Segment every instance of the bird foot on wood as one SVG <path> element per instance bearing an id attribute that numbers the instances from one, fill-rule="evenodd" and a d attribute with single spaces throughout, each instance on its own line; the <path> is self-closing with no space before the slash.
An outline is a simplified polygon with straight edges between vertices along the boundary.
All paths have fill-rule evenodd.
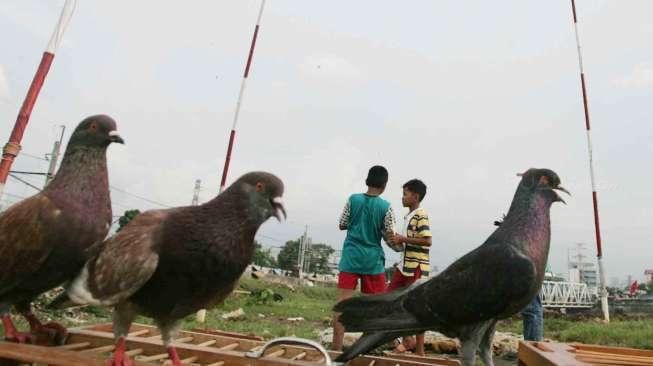
<path id="1" fill-rule="evenodd" d="M 132 366 L 134 365 L 132 361 L 130 360 L 128 356 L 125 356 L 123 353 L 123 357 L 119 357 L 113 356 L 115 357 L 107 361 L 106 366 Z"/>
<path id="2" fill-rule="evenodd" d="M 32 333 L 26 332 L 13 332 L 5 334 L 5 340 L 9 342 L 12 342 L 22 344 L 33 344 L 35 339 L 35 337 Z"/>
<path id="3" fill-rule="evenodd" d="M 169 361 L 167 361 L 163 364 L 166 365 L 179 366 L 183 366 L 182 362 L 181 362 L 176 350 L 174 347 L 171 346 L 167 348 L 167 349 L 169 357 Z"/>
<path id="4" fill-rule="evenodd" d="M 106 366 L 133 366 L 133 363 L 125 353 L 126 346 L 125 344 L 125 340 L 124 336 L 118 338 L 114 351 L 113 358 L 107 361 Z"/>
<path id="5" fill-rule="evenodd" d="M 37 344 L 54 345 L 56 346 L 65 344 L 65 342 L 68 336 L 68 332 L 66 328 L 60 324 L 54 322 L 51 322 L 35 327 L 32 331 L 37 340 Z"/>

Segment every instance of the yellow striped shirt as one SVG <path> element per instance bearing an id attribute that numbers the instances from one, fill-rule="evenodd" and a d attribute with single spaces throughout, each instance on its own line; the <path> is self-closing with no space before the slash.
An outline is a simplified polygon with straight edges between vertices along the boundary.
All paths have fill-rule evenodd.
<path id="1" fill-rule="evenodd" d="M 401 271 L 403 275 L 413 277 L 418 265 L 423 276 L 428 277 L 430 269 L 429 246 L 423 246 L 410 244 L 406 243 L 403 258 L 403 263 Z M 418 208 L 408 222 L 405 235 L 409 238 L 426 238 L 432 236 L 427 212 L 423 208 Z"/>

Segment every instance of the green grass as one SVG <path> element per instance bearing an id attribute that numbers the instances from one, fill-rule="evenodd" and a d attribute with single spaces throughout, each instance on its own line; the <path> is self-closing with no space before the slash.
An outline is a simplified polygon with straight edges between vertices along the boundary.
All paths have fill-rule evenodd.
<path id="1" fill-rule="evenodd" d="M 194 315 L 187 317 L 182 324 L 183 329 L 208 328 L 259 335 L 267 339 L 291 335 L 311 339 L 317 339 L 318 333 L 331 326 L 331 309 L 337 297 L 337 289 L 333 287 L 303 287 L 292 291 L 285 286 L 272 284 L 249 278 L 243 278 L 238 289 L 252 291 L 259 289 L 269 289 L 283 296 L 283 301 L 263 304 L 253 301 L 252 297 L 246 294 L 232 294 L 224 303 L 213 309 L 209 309 L 205 324 L 196 323 Z M 607 325 L 591 318 L 580 321 L 547 314 L 544 321 L 545 338 L 563 342 L 578 342 L 604 345 L 653 349 L 653 319 L 639 319 L 617 318 Z M 111 321 L 111 315 L 108 309 L 100 307 L 86 307 L 75 311 L 37 312 L 44 320 L 54 320 L 69 326 L 81 326 Z M 522 334 L 522 324 L 520 319 L 513 318 L 498 323 L 498 331 Z M 245 316 L 239 319 L 225 320 L 220 315 L 241 308 L 245 311 Z M 15 317 L 18 328 L 26 330 L 27 324 L 19 317 Z M 151 324 L 151 320 L 140 316 L 136 322 Z M 289 321 L 288 318 L 303 317 L 304 321 Z"/>
<path id="2" fill-rule="evenodd" d="M 269 288 L 285 297 L 282 301 L 265 304 L 252 303 L 248 295 L 240 294 L 230 297 L 221 305 L 214 309 L 208 311 L 205 325 L 196 323 L 194 317 L 187 318 L 183 324 L 183 328 L 205 327 L 237 332 L 253 333 L 268 338 L 292 335 L 305 338 L 316 339 L 318 332 L 330 326 L 331 310 L 337 296 L 337 290 L 333 287 L 323 287 L 301 288 L 293 292 L 284 286 L 273 285 L 250 279 L 246 279 L 241 282 L 241 288 L 245 290 L 251 290 L 263 288 Z M 231 320 L 225 320 L 221 318 L 222 314 L 238 309 L 242 308 L 245 312 L 245 316 L 239 319 Z M 287 318 L 303 317 L 304 321 L 288 321 Z M 261 313 L 264 317 L 259 316 Z"/>
<path id="3" fill-rule="evenodd" d="M 549 318 L 545 317 L 544 324 L 544 337 L 563 342 L 576 342 L 612 346 L 642 348 L 643 349 L 653 349 L 653 319 L 627 320 L 616 319 L 607 324 L 594 320 L 589 319 L 584 321 L 573 321 L 557 318 Z M 521 320 L 511 319 L 499 323 L 497 330 L 505 332 L 510 332 L 521 334 L 522 328 L 522 324 Z"/>

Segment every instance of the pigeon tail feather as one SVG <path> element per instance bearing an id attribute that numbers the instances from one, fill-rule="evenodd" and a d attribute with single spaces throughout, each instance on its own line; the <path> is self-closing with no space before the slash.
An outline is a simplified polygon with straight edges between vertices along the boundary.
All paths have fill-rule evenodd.
<path id="1" fill-rule="evenodd" d="M 422 328 L 419 321 L 409 312 L 403 306 L 403 294 L 412 288 L 406 288 L 406 289 L 381 295 L 356 297 L 345 300 L 337 304 L 334 308 L 335 312 L 340 312 L 339 321 L 344 326 L 347 331 L 362 331 L 366 332 L 371 331 L 381 331 L 414 330 Z"/>
<path id="2" fill-rule="evenodd" d="M 351 346 L 349 348 L 345 349 L 343 353 L 337 357 L 334 361 L 344 363 L 356 357 L 391 341 L 401 336 L 411 334 L 410 332 L 375 332 L 371 333 L 366 333 Z"/>

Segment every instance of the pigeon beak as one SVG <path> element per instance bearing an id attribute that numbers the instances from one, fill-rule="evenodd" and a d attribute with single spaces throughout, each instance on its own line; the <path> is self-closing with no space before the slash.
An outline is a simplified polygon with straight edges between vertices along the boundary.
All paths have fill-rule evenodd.
<path id="1" fill-rule="evenodd" d="M 568 190 L 561 186 L 558 186 L 553 189 L 561 191 L 563 192 L 570 196 L 571 196 L 571 194 Z"/>
<path id="2" fill-rule="evenodd" d="M 561 191 L 571 196 L 570 192 L 568 190 L 561 186 L 558 186 L 553 188 L 553 190 L 556 190 Z M 563 203 L 566 204 L 566 203 L 556 192 L 556 197 L 558 198 L 555 200 Z"/>
<path id="3" fill-rule="evenodd" d="M 274 209 L 275 210 L 273 215 L 281 222 L 285 220 L 287 217 L 285 209 L 281 197 L 276 197 L 272 199 L 272 205 Z"/>
<path id="4" fill-rule="evenodd" d="M 112 142 L 123 144 L 125 143 L 121 136 L 119 134 L 116 130 L 113 130 L 108 133 L 109 137 L 109 140 Z"/>

